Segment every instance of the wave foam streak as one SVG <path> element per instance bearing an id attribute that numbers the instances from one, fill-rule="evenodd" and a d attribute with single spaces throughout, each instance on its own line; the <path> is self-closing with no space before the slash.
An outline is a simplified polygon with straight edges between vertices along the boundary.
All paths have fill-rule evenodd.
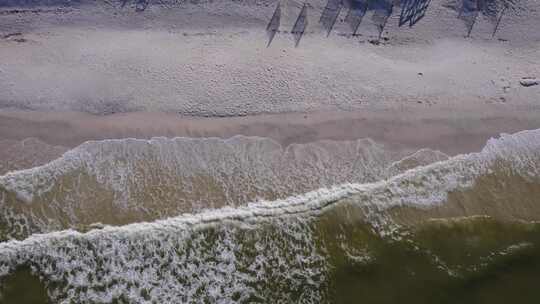
<path id="1" fill-rule="evenodd" d="M 197 212 L 203 209 L 245 205 L 249 202 L 260 200 L 272 200 L 348 182 L 372 182 L 385 177 L 387 166 L 397 157 L 370 140 L 360 140 L 352 142 L 336 142 L 326 141 L 301 145 L 291 145 L 285 149 L 270 139 L 238 136 L 228 140 L 215 139 L 157 138 L 148 141 L 131 139 L 88 142 L 67 153 L 61 158 L 45 166 L 16 172 L 0 177 L 0 202 L 3 208 L 4 236 L 22 238 L 30 234 L 84 226 L 97 222 L 117 225 L 176 216 L 185 212 Z"/>
<path id="2" fill-rule="evenodd" d="M 168 224 L 156 230 L 129 230 L 105 231 L 83 234 L 72 232 L 57 233 L 56 237 L 38 236 L 29 238 L 24 245 L 7 246 L 2 249 L 2 272 L 6 274 L 14 260 L 23 263 L 29 261 L 48 282 L 51 296 L 55 301 L 62 303 L 110 303 L 114 300 L 148 304 L 152 300 L 188 303 L 199 301 L 222 302 L 285 301 L 317 303 L 324 295 L 325 264 L 321 255 L 317 252 L 310 231 L 309 225 L 300 221 L 290 222 L 275 222 L 255 227 L 249 226 L 223 225 L 191 230 L 187 224 L 179 225 Z M 271 288 L 264 282 L 280 282 Z M 20 249 L 34 247 L 33 251 Z"/>
<path id="3" fill-rule="evenodd" d="M 332 248 L 340 247 L 359 264 L 371 263 L 370 251 L 352 245 L 358 233 L 345 234 L 333 231 L 345 224 L 369 223 L 372 230 L 383 236 L 394 236 L 396 227 L 389 211 L 401 207 L 429 210 L 445 204 L 452 193 L 466 193 L 481 185 L 478 181 L 488 176 L 501 180 L 513 176 L 521 176 L 509 182 L 540 184 L 540 130 L 522 132 L 490 140 L 482 152 L 463 155 L 410 170 L 389 179 L 367 184 L 346 184 L 329 189 L 323 189 L 286 199 L 204 211 L 152 222 L 105 228 L 84 233 L 69 230 L 31 236 L 21 241 L 13 240 L 0 244 L 1 275 L 7 275 L 20 265 L 29 265 L 49 283 L 49 292 L 54 299 L 66 303 L 75 299 L 79 302 L 109 303 L 115 299 L 140 302 L 178 298 L 187 303 L 203 296 L 207 301 L 225 302 L 244 302 L 263 301 L 317 303 L 324 302 L 331 282 L 329 274 L 337 263 Z M 525 207 L 537 209 L 540 201 Z M 462 208 L 462 215 L 469 216 L 467 209 Z M 441 265 L 446 265 L 435 256 L 434 260 Z M 508 189 L 519 185 L 510 184 Z"/>

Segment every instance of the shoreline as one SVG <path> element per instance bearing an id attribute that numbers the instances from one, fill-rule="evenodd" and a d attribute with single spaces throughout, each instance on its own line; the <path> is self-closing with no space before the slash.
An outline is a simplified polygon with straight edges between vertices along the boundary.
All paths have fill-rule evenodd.
<path id="1" fill-rule="evenodd" d="M 323 140 L 343 141 L 369 138 L 391 150 L 407 150 L 414 151 L 424 148 L 430 148 L 451 155 L 480 151 L 487 140 L 500 134 L 540 128 L 540 111 L 519 110 L 508 107 L 491 107 L 463 109 L 453 111 L 435 108 L 425 109 L 409 107 L 402 110 L 370 109 L 360 112 L 323 111 L 317 112 L 250 115 L 252 116 L 206 118 L 181 116 L 177 114 L 154 112 L 141 112 L 123 113 L 100 116 L 79 112 L 55 112 L 0 110 L 0 140 L 21 141 L 28 138 L 36 138 L 49 145 L 73 148 L 88 140 L 131 138 L 148 139 L 154 137 L 192 137 L 196 138 L 209 137 L 228 138 L 238 135 L 272 138 L 284 147 L 295 143 L 300 144 Z"/>

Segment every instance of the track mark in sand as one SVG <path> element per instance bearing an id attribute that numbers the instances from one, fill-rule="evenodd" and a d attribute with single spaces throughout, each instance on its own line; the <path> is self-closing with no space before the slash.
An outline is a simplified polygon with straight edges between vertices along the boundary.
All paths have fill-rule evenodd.
<path id="1" fill-rule="evenodd" d="M 71 9 L 61 8 L 58 8 L 54 9 L 12 9 L 4 10 L 0 9 L 0 15 L 8 15 L 27 14 L 33 14 L 50 13 L 61 14 L 68 13 L 72 11 Z"/>
<path id="2" fill-rule="evenodd" d="M 9 33 L 4 35 L 0 37 L 2 40 L 11 41 L 21 43 L 29 41 L 27 39 L 23 37 L 23 34 L 19 32 L 14 32 L 16 33 Z"/>

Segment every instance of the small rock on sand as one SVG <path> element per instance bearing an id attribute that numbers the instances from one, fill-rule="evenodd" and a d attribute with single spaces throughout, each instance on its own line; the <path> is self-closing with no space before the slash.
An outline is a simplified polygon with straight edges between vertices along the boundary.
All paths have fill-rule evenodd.
<path id="1" fill-rule="evenodd" d="M 538 85 L 540 84 L 540 79 L 531 77 L 525 77 L 521 79 L 520 82 L 521 85 L 527 87 Z"/>

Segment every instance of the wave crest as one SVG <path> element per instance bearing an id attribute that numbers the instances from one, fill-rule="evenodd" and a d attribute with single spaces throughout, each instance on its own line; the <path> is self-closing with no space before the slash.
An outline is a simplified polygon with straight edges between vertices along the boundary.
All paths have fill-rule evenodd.
<path id="1" fill-rule="evenodd" d="M 67 303 L 72 300 L 106 303 L 118 299 L 141 302 L 182 297 L 188 302 L 198 295 L 204 295 L 210 300 L 233 301 L 237 299 L 252 300 L 274 299 L 297 302 L 324 302 L 333 263 L 332 250 L 329 240 L 340 242 L 339 246 L 357 264 L 362 265 L 371 261 L 370 253 L 348 245 L 357 236 L 335 235 L 331 232 L 342 224 L 365 222 L 384 236 L 388 228 L 380 225 L 390 224 L 401 215 L 392 213 L 397 207 L 428 211 L 447 204 L 453 193 L 463 193 L 482 186 L 481 179 L 495 177 L 499 180 L 516 175 L 521 178 L 508 181 L 520 183 L 531 182 L 539 189 L 540 130 L 522 132 L 491 140 L 481 152 L 464 155 L 410 170 L 387 180 L 364 184 L 349 184 L 272 202 L 251 203 L 246 206 L 220 208 L 148 223 L 140 223 L 117 227 L 110 226 L 84 233 L 69 230 L 31 236 L 23 241 L 10 241 L 0 244 L 0 273 L 5 276 L 18 266 L 30 263 L 39 274 L 50 282 L 56 282 L 57 289 L 49 290 L 52 299 Z M 433 260 L 443 268 L 447 266 L 434 255 Z M 537 202 L 524 208 L 539 208 Z M 327 231 L 327 238 L 320 238 L 322 231 Z M 462 208 L 461 213 L 467 215 L 468 210 Z"/>

